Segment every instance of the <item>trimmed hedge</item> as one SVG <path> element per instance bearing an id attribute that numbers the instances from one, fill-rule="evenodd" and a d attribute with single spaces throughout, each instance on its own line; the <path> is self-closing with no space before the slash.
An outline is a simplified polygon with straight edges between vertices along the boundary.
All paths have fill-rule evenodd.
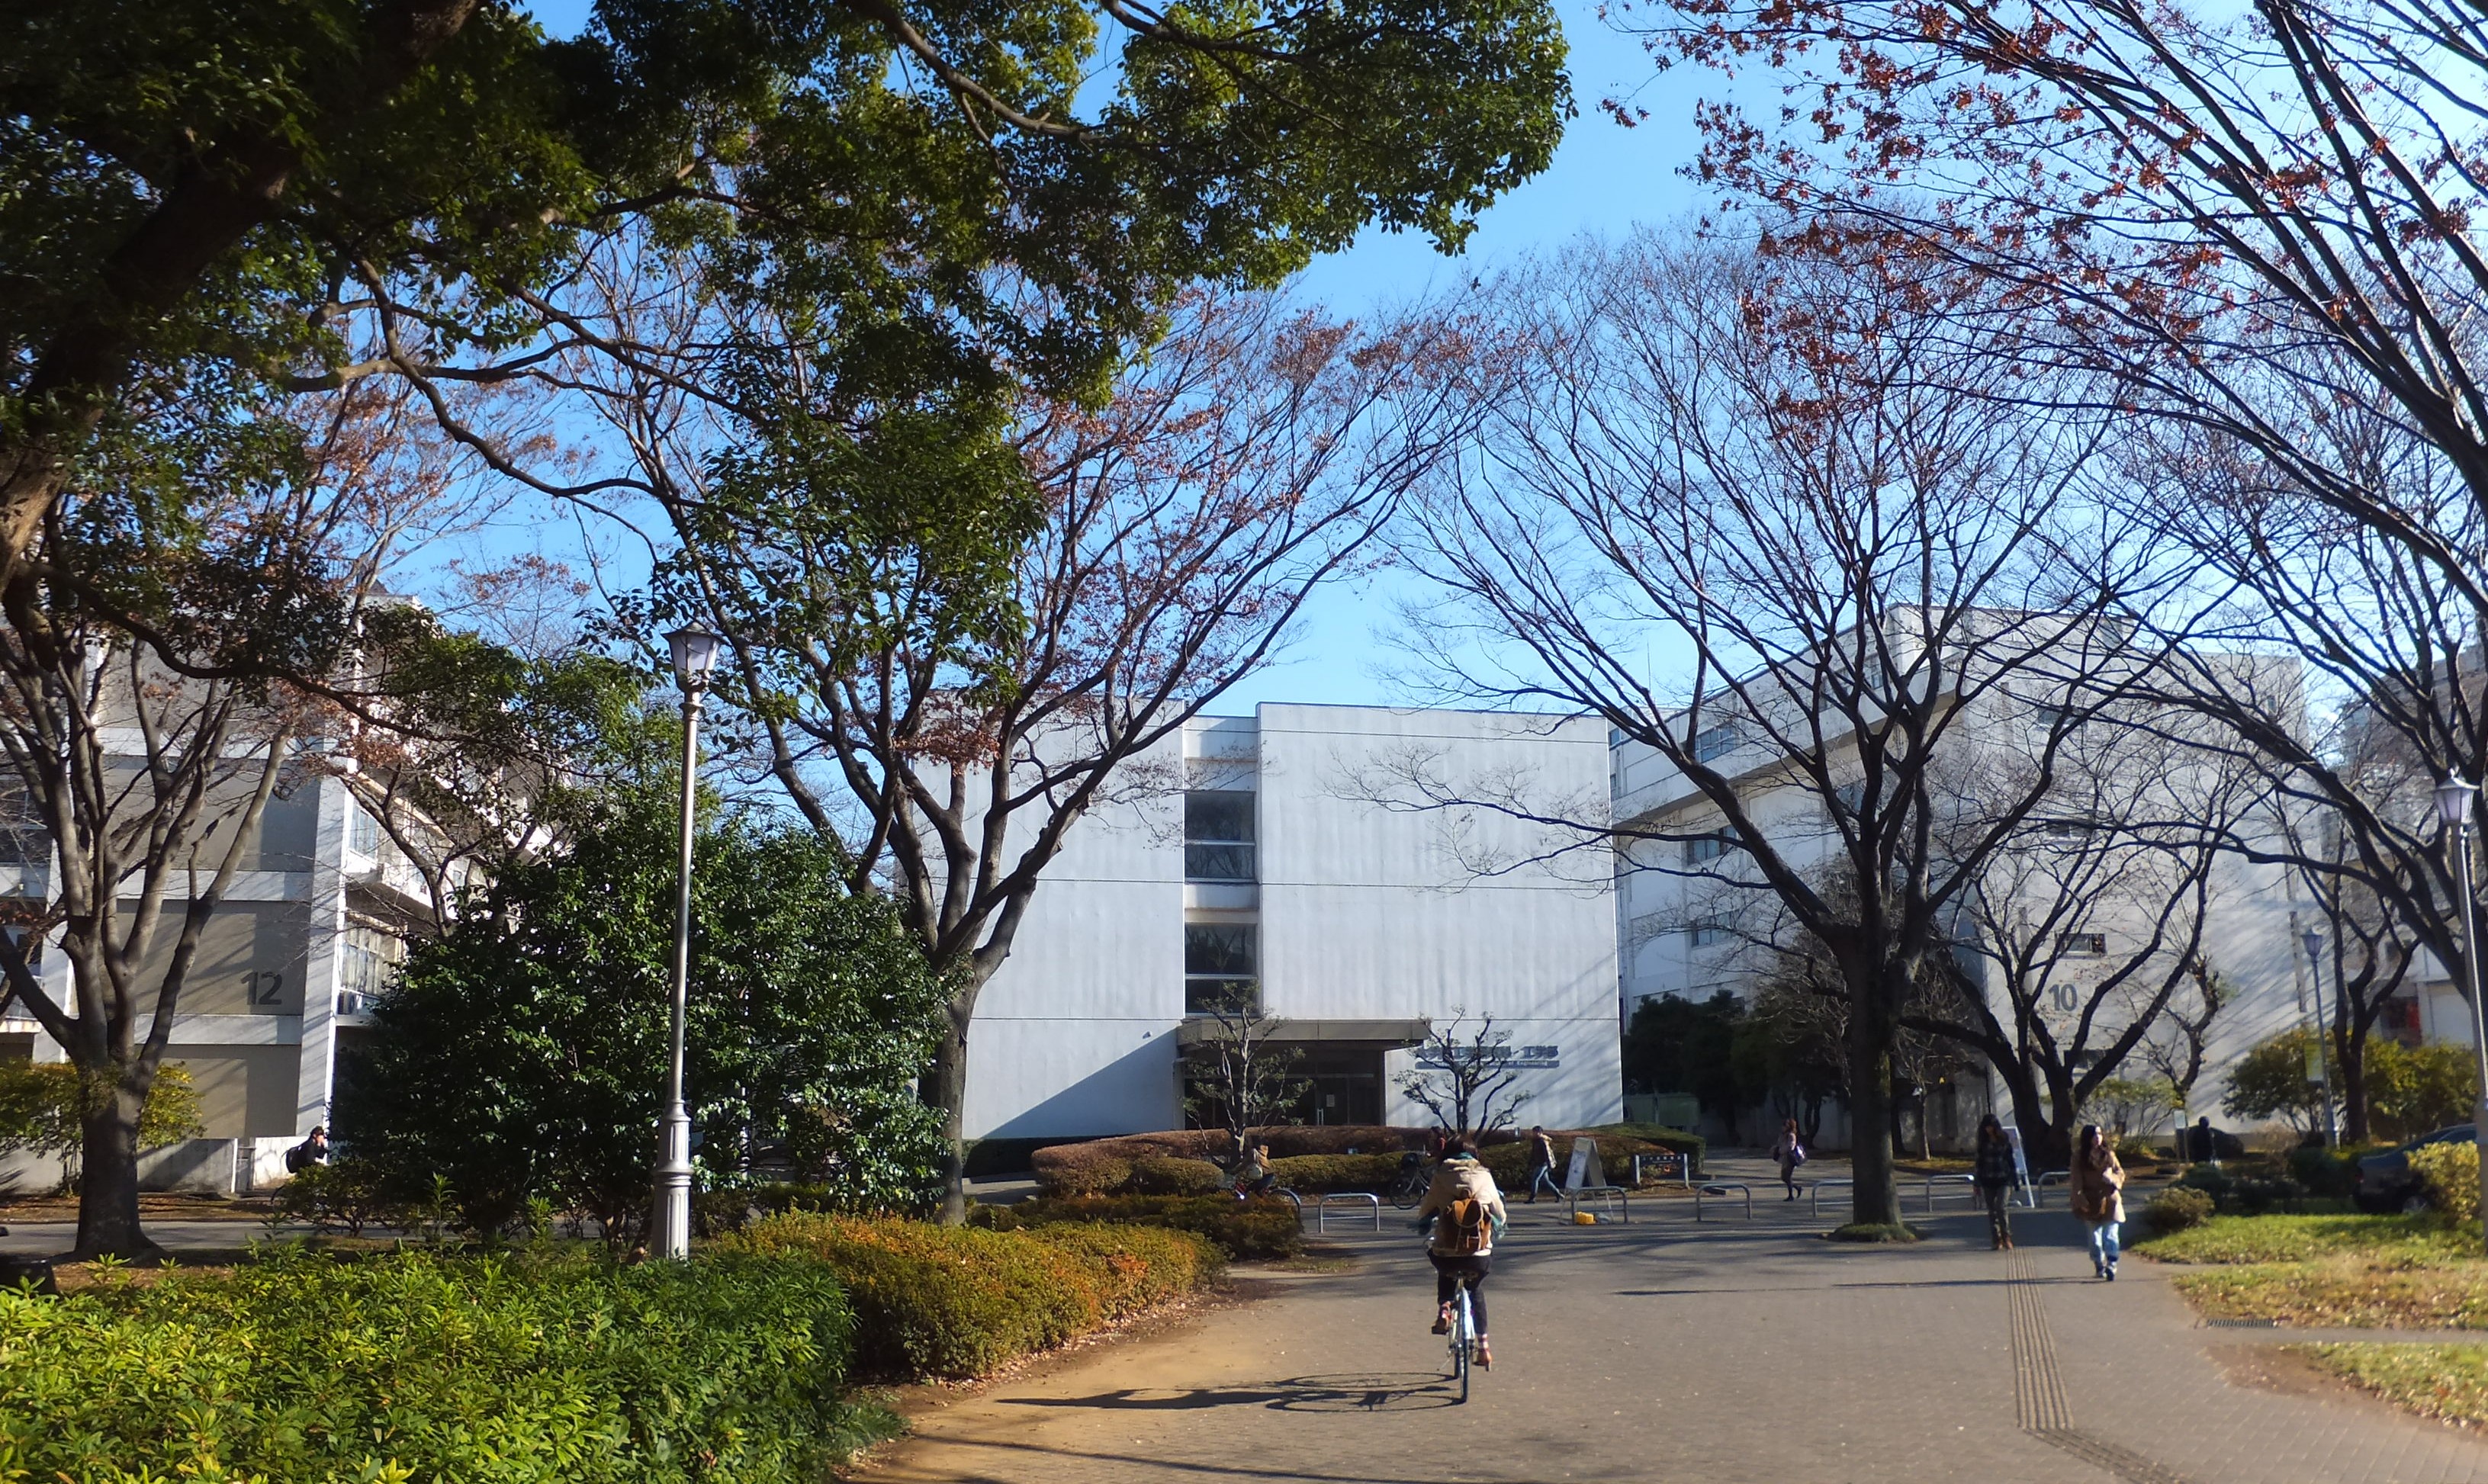
<path id="1" fill-rule="evenodd" d="M 1301 1191 L 1384 1191 L 1397 1175 L 1402 1159 L 1400 1153 L 1345 1155 L 1308 1155 L 1273 1159 L 1270 1166 L 1279 1186 Z"/>
<path id="2" fill-rule="evenodd" d="M 818 1264 L 739 1256 L 621 1269 L 573 1258 L 477 1258 L 410 1253 L 346 1263 L 296 1252 L 224 1272 L 169 1272 L 148 1284 L 121 1277 L 65 1299 L 0 1290 L 0 1476 L 116 1481 L 473 1480 L 503 1484 L 751 1484 L 815 1476 L 863 1439 L 861 1414 L 840 1403 L 851 1320 L 835 1279 Z"/>
<path id="3" fill-rule="evenodd" d="M 2216 1205 L 2212 1195 L 2198 1189 L 2177 1186 L 2165 1190 L 2145 1208 L 2142 1214 L 2144 1223 L 2153 1233 L 2165 1235 L 2201 1225 L 2210 1220 L 2216 1213 Z"/>
<path id="4" fill-rule="evenodd" d="M 1208 1162 L 1221 1170 L 1231 1146 L 1224 1130 L 1184 1130 L 1120 1136 L 1035 1149 L 1030 1159 L 1041 1191 L 1049 1197 L 1173 1192 L 1163 1170 L 1166 1162 Z M 1428 1131 L 1376 1126 L 1280 1126 L 1255 1131 L 1255 1139 L 1269 1144 L 1281 1184 L 1296 1190 L 1382 1190 L 1396 1170 L 1400 1152 L 1428 1147 Z M 1634 1154 L 1669 1150 L 1690 1154 L 1698 1175 L 1708 1148 L 1699 1135 L 1656 1125 L 1618 1124 L 1588 1130 L 1551 1130 L 1560 1167 L 1569 1157 L 1571 1138 L 1585 1134 L 1598 1138 L 1601 1160 L 1611 1166 Z M 1526 1164 L 1525 1133 L 1502 1131 L 1485 1138 L 1482 1157 L 1500 1183 L 1522 1180 Z M 1352 1164 L 1298 1162 L 1315 1159 L 1358 1161 Z"/>
<path id="5" fill-rule="evenodd" d="M 1053 1232 L 1066 1223 L 1102 1223 L 1163 1227 L 1196 1234 L 1213 1243 L 1230 1257 L 1252 1260 L 1293 1256 L 1302 1250 L 1302 1230 L 1294 1207 L 1280 1197 L 1266 1196 L 1239 1202 L 1230 1195 L 1196 1197 L 1128 1195 L 1120 1196 L 1037 1197 L 1009 1206 L 978 1207 L 971 1220 L 990 1230 Z"/>
<path id="6" fill-rule="evenodd" d="M 1217 1278 L 1223 1266 L 1215 1246 L 1189 1233 L 1134 1226 L 1058 1228 L 1032 1232 L 944 1227 L 924 1222 L 792 1212 L 765 1218 L 727 1242 L 733 1249 L 773 1257 L 804 1256 L 824 1265 L 844 1283 L 856 1317 L 854 1344 L 858 1370 L 880 1379 L 970 1378 L 986 1372 L 1023 1355 L 1060 1345 L 1152 1303 L 1203 1287 Z"/>

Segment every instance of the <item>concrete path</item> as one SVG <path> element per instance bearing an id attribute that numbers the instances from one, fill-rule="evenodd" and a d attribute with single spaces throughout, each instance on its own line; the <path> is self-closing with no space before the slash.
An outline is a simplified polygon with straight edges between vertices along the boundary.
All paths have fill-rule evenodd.
<path id="1" fill-rule="evenodd" d="M 1404 1227 L 1350 1241 L 1366 1257 L 1356 1273 L 1286 1278 L 1271 1301 L 1212 1313 L 1161 1334 L 1107 1347 L 929 1414 L 867 1473 L 874 1480 L 1067 1484 L 1339 1481 L 1383 1484 L 1585 1480 L 1934 1484 L 2178 1484 L 2488 1481 L 2488 1444 L 2323 1383 L 2283 1389 L 2224 1379 L 2265 1351 L 2239 1331 L 2197 1326 L 2156 1265 L 2130 1258 L 2117 1284 L 2097 1283 L 2062 1211 L 2021 1216 L 2016 1253 L 1990 1252 L 1976 1216 L 1935 1218 L 1936 1241 L 1902 1249 L 1822 1243 L 1800 1203 L 1757 1203 L 1758 1218 L 1692 1222 L 1687 1205 L 1669 1201 L 1622 1225 L 1560 1225 L 1561 1207 L 1519 1208 L 1489 1288 L 1498 1363 L 1460 1408 L 1442 1381 L 1443 1343 L 1429 1334 L 1431 1277 Z"/>

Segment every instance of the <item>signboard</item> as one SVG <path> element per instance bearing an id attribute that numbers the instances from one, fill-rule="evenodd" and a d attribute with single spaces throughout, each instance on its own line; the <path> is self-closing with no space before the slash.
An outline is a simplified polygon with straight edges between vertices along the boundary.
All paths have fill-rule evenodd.
<path id="1" fill-rule="evenodd" d="M 1550 1045 L 1518 1047 L 1503 1046 L 1477 1047 L 1461 1046 L 1456 1049 L 1460 1062 L 1482 1066 L 1490 1065 L 1500 1069 L 1559 1069 L 1561 1048 Z M 1416 1061 L 1422 1066 L 1440 1068 L 1448 1064 L 1446 1053 L 1439 1045 L 1428 1045 L 1417 1052 Z"/>
<path id="2" fill-rule="evenodd" d="M 1569 1165 L 1564 1183 L 1564 1189 L 1570 1192 L 1606 1186 L 1595 1137 L 1576 1136 L 1572 1148 Z"/>

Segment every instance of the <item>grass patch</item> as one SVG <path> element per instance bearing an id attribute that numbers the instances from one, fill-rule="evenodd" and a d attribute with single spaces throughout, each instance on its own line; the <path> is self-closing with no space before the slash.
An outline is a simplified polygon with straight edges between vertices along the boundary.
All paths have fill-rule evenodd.
<path id="1" fill-rule="evenodd" d="M 2470 1345 L 2425 1345 L 2347 1343 L 2286 1347 L 2289 1351 L 2324 1370 L 2376 1393 L 2407 1411 L 2467 1425 L 2488 1424 L 2488 1347 Z"/>
<path id="2" fill-rule="evenodd" d="M 1876 1244 L 1881 1243 L 1904 1244 L 1921 1241 L 1927 1235 L 1924 1230 L 1902 1223 L 1861 1223 L 1853 1222 L 1840 1226 L 1825 1234 L 1826 1241 Z"/>
<path id="3" fill-rule="evenodd" d="M 2169 1263 L 2236 1265 L 2302 1262 L 2340 1254 L 2361 1254 L 2388 1266 L 2444 1263 L 2480 1254 L 2481 1242 L 2474 1230 L 2447 1223 L 2433 1216 L 2302 1216 L 2218 1217 L 2198 1226 L 2132 1244 L 2130 1250 Z"/>

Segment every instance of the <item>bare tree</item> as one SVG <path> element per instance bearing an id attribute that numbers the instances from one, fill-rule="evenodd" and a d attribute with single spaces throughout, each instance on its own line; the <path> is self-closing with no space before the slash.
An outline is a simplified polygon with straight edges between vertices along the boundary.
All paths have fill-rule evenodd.
<path id="1" fill-rule="evenodd" d="M 262 868 L 259 825 L 270 798 L 313 770 L 343 716 L 336 698 L 361 688 L 351 678 L 320 694 L 269 673 L 334 678 L 351 670 L 356 633 L 392 561 L 410 544 L 457 529 L 475 507 L 439 444 L 409 435 L 403 404 L 372 387 L 296 407 L 302 456 L 286 479 L 216 485 L 198 494 L 200 524 L 184 544 L 154 546 L 129 508 L 147 492 L 97 479 L 72 486 L 35 551 L 41 602 L 11 603 L 0 636 L 0 756 L 24 816 L 38 822 L 49 844 L 49 900 L 30 905 L 32 937 L 55 930 L 69 970 L 66 999 L 34 974 L 18 940 L 0 937 L 0 966 L 14 995 L 78 1070 L 86 1086 L 78 1252 L 136 1255 L 152 1250 L 138 1218 L 136 1161 L 139 1118 L 185 1000 L 203 932 L 241 872 Z"/>
<path id="2" fill-rule="evenodd" d="M 1230 994 L 1215 997 L 1200 1012 L 1201 1038 L 1186 1048 L 1186 1058 L 1194 1073 L 1186 1103 L 1197 1117 L 1215 1121 L 1230 1132 L 1231 1160 L 1240 1168 L 1251 1130 L 1268 1125 L 1304 1099 L 1313 1084 L 1299 1075 L 1303 1059 L 1301 1049 L 1273 1039 L 1284 1022 L 1262 1010 L 1258 994 Z"/>
<path id="3" fill-rule="evenodd" d="M 2193 1091 L 2205 1068 L 2206 1052 L 2213 1027 L 2222 1009 L 2236 997 L 2232 989 L 2218 971 L 2199 956 L 2189 966 L 2185 982 L 2163 1007 L 2163 1015 L 2141 1048 L 2145 1062 L 2170 1084 L 2180 1111 L 2192 1107 Z"/>
<path id="4" fill-rule="evenodd" d="M 1498 1030 L 1490 1014 L 1480 1018 L 1473 1032 L 1462 1035 L 1468 1021 L 1464 1011 L 1456 1011 L 1451 1022 L 1439 1027 L 1429 1026 L 1413 1067 L 1397 1079 L 1400 1092 L 1426 1109 L 1439 1129 L 1471 1141 L 1513 1126 L 1519 1109 L 1532 1095 L 1515 1089 L 1524 1070 L 1514 1063 L 1508 1030 Z"/>
<path id="5" fill-rule="evenodd" d="M 2311 711 L 2367 710 L 2423 777 L 2481 779 L 2488 758 L 2479 658 L 2488 607 L 2478 554 L 2488 534 L 2488 388 L 2476 314 L 2488 278 L 2475 226 L 2488 200 L 2479 95 L 2488 65 L 2475 12 L 2440 0 L 2387 6 L 2299 0 L 2225 14 L 2108 0 L 2048 0 L 2008 13 L 1967 0 L 1802 0 L 1793 6 L 1682 0 L 1664 28 L 1682 55 L 1732 68 L 1767 53 L 1808 100 L 1802 123 L 1758 124 L 1732 104 L 1710 110 L 1707 169 L 1740 198 L 1792 220 L 1795 234 L 1936 255 L 1995 282 L 2049 355 L 2093 366 L 2138 436 L 2159 430 L 2155 464 L 2135 477 L 2160 490 L 2171 558 L 2196 571 L 2171 627 L 2199 632 L 2208 625 L 2303 659 Z M 2205 686 L 2185 688 L 2269 759 L 2294 809 L 2333 816 L 2348 844 L 2335 874 L 2391 903 L 2392 912 L 2461 979 L 2471 972 L 2440 830 L 2430 810 L 2361 788 L 2355 760 L 2295 723 Z"/>
<path id="6" fill-rule="evenodd" d="M 1026 528 L 879 520 L 852 504 L 857 491 L 817 486 L 834 471 L 788 461 L 712 466 L 677 458 L 663 435 L 636 437 L 681 540 L 661 593 L 664 611 L 713 626 L 730 646 L 718 694 L 749 721 L 758 758 L 807 821 L 850 849 L 856 888 L 892 890 L 919 950 L 954 987 L 945 1034 L 920 1087 L 953 1140 L 947 1216 L 965 1212 L 957 1162 L 971 1028 L 980 990 L 1003 964 L 1044 873 L 1074 826 L 1102 803 L 1180 787 L 1152 758 L 1206 703 L 1271 659 L 1310 593 L 1354 566 L 1407 489 L 1445 455 L 1456 402 L 1438 374 L 1449 331 L 1330 323 L 1277 297 L 1199 293 L 1180 301 L 1167 341 L 1133 357 L 1103 407 L 1031 404 L 1020 437 L 1022 469 L 972 476 L 1029 481 Z"/>
<path id="7" fill-rule="evenodd" d="M 1487 290 L 1500 310 L 1476 392 L 1487 413 L 1476 455 L 1428 492 L 1411 537 L 1412 557 L 1450 596 L 1428 619 L 1434 663 L 1464 692 L 1598 714 L 1627 747 L 1619 823 L 1583 835 L 1617 844 L 1626 873 L 1656 872 L 1772 904 L 1835 965 L 1849 1009 L 1852 1113 L 1859 1129 L 1890 1123 L 1894 1049 L 1910 994 L 1996 851 L 2045 805 L 2066 737 L 2114 692 L 2103 677 L 2140 663 L 2128 627 L 2104 622 L 2122 590 L 2091 569 L 2069 580 L 2063 549 L 2119 550 L 2121 516 L 2078 498 L 2091 430 L 2020 409 L 2041 388 L 2008 359 L 1958 351 L 1944 327 L 1957 305 L 1981 306 L 1975 283 L 1887 260 L 1758 260 L 1727 250 L 1674 250 L 1645 239 L 1613 256 L 1580 252 Z M 1979 800 L 1979 826 L 1944 770 L 1997 726 L 2024 731 L 2031 767 L 2017 798 Z M 1901 1216 L 1888 1143 L 1856 1140 L 1855 1221 L 1889 1228 Z M 1697 864 L 1678 853 L 1706 835 L 1731 848 Z"/>

